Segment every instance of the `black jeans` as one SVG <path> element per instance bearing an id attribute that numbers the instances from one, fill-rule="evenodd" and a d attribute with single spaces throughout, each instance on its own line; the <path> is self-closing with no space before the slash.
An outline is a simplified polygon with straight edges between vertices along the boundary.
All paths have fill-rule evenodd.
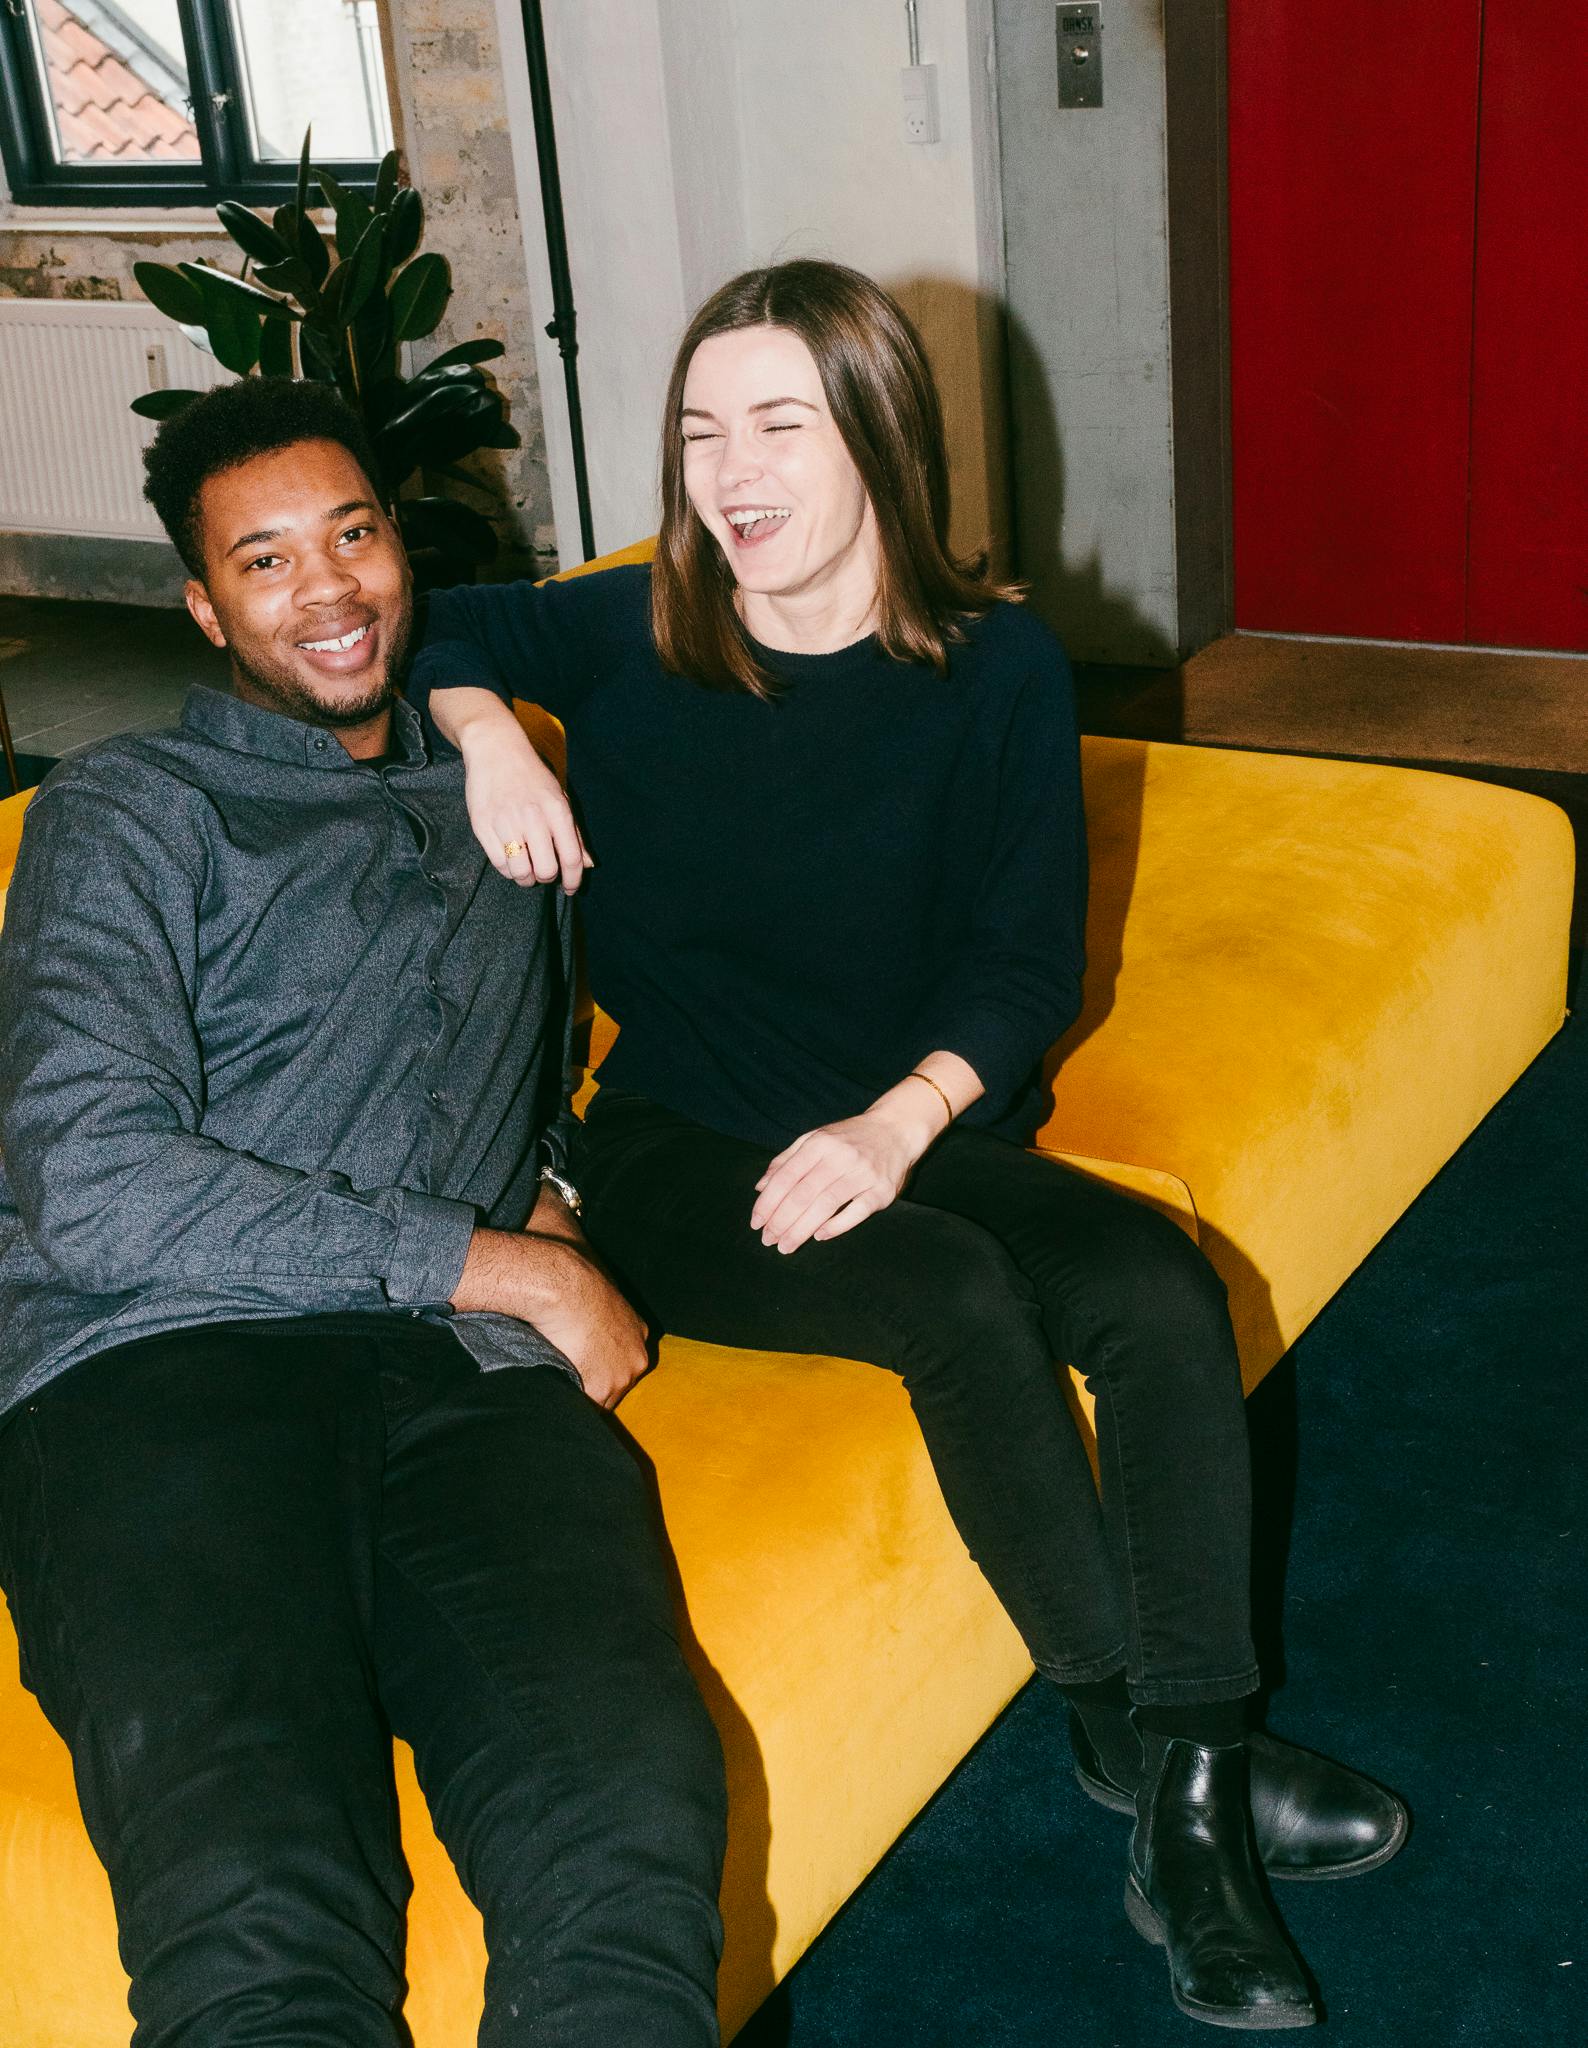
<path id="1" fill-rule="evenodd" d="M 0 1571 L 21 1639 L 24 1678 L 71 1749 L 84 1818 L 111 1882 L 141 2048 L 398 2048 L 407 1872 L 400 1850 L 389 1738 L 410 1741 L 437 1830 L 484 1919 L 490 1959 L 480 2043 L 512 2048 L 704 2048 L 718 2039 L 714 2007 L 724 1800 L 718 1739 L 680 1655 L 651 1505 L 639 1469 L 602 1414 L 555 1368 L 481 1372 L 449 1332 L 396 1315 L 197 1327 L 104 1352 L 73 1368 L 17 1411 L 0 1437 Z"/>
<path id="2" fill-rule="evenodd" d="M 1240 1372 L 1222 1284 L 1194 1243 L 1167 1217 L 1056 1162 L 966 1126 L 951 1129 L 916 1168 L 905 1197 L 843 1236 L 784 1255 L 763 1245 L 748 1223 L 767 1150 L 702 1128 L 638 1097 L 601 1090 L 585 1123 L 577 1167 L 590 1237 L 656 1326 L 703 1341 L 868 1360 L 903 1376 L 948 1508 L 969 1550 L 1023 1636 L 1037 1668 L 1063 1685 L 1098 1680 L 1124 1669 L 1135 1700 L 1164 1706 L 1243 1698 L 1259 1683 L 1250 1629 L 1250 1467 Z M 1073 1362 L 1096 1397 L 1101 1503 L 1054 1362 Z"/>

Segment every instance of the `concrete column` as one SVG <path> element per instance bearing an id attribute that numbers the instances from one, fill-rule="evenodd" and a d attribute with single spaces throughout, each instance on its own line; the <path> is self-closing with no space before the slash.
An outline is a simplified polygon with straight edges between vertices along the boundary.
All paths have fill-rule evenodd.
<path id="1" fill-rule="evenodd" d="M 1006 247 L 1016 564 L 1040 610 L 1084 660 L 1169 665 L 1225 628 L 1229 620 L 1228 402 L 1225 243 L 1224 0 L 1101 0 L 1104 106 L 1060 111 L 1057 101 L 1054 0 L 995 0 Z"/>

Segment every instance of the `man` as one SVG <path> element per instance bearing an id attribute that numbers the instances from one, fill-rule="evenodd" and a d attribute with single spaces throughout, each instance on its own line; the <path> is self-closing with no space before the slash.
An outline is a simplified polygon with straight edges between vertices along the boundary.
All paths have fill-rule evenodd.
<path id="1" fill-rule="evenodd" d="M 148 493 L 189 566 L 188 609 L 232 665 L 233 695 L 196 688 L 175 730 L 122 737 L 57 768 L 31 804 L 0 947 L 0 1570 L 20 1636 L 25 1679 L 72 1750 L 86 1824 L 110 1875 L 141 2048 L 392 2048 L 399 2041 L 406 1872 L 397 1838 L 389 1737 L 411 1742 L 437 1830 L 484 1917 L 491 1959 L 481 2043 L 687 2048 L 713 2042 L 723 1795 L 716 1737 L 682 1661 L 644 1482 L 604 1414 L 646 1367 L 646 1330 L 585 1249 L 562 1167 L 570 968 L 566 898 L 495 874 L 470 836 L 457 758 L 436 759 L 396 686 L 411 614 L 411 577 L 359 423 L 324 387 L 251 379 L 205 396 L 164 427 L 148 455 Z"/>

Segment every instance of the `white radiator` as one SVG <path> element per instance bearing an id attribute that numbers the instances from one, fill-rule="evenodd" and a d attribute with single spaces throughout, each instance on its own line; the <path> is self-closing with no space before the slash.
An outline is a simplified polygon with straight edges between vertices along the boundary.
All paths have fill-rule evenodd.
<path id="1" fill-rule="evenodd" d="M 229 374 L 148 303 L 0 299 L 0 530 L 149 540 L 163 537 L 161 527 L 142 495 L 141 452 L 156 428 L 128 411 L 131 399 L 155 387 L 205 388 L 229 380 Z"/>

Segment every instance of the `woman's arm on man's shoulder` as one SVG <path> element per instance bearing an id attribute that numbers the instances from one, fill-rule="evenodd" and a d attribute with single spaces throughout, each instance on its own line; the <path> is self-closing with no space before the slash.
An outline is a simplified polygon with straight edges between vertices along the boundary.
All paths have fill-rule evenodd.
<path id="1" fill-rule="evenodd" d="M 404 692 L 432 729 L 464 755 L 470 823 L 489 861 L 505 876 L 524 885 L 560 880 L 566 891 L 576 891 L 590 861 L 560 781 L 530 744 L 511 707 L 518 696 L 564 717 L 593 595 L 574 586 L 522 581 L 495 586 L 466 586 L 429 593 L 416 609 L 415 636 Z"/>

